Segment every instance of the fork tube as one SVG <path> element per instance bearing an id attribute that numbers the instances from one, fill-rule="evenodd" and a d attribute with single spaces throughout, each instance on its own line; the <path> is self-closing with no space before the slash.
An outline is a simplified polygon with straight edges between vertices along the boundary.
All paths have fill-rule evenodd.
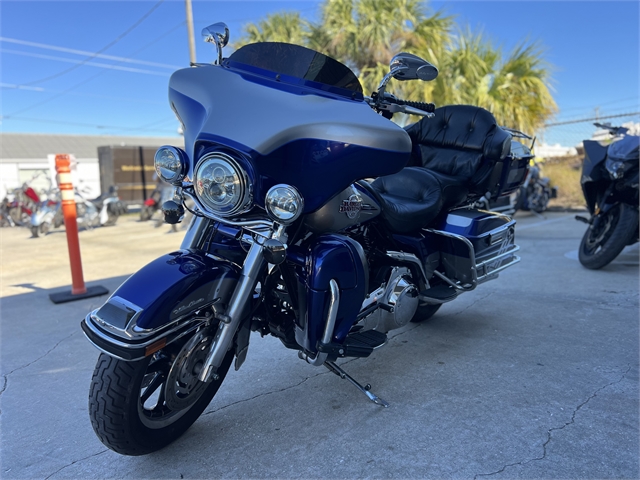
<path id="1" fill-rule="evenodd" d="M 243 317 L 243 311 L 246 307 L 257 282 L 260 273 L 266 262 L 263 256 L 263 246 L 257 241 L 252 244 L 245 260 L 240 278 L 233 294 L 226 314 L 222 317 L 210 350 L 198 378 L 205 383 L 214 377 L 215 371 L 221 364 L 230 347 L 237 329 Z"/>
<path id="2" fill-rule="evenodd" d="M 181 245 L 180 249 L 201 249 L 204 243 L 208 228 L 212 221 L 207 218 L 199 216 L 194 216 L 192 219 Z"/>

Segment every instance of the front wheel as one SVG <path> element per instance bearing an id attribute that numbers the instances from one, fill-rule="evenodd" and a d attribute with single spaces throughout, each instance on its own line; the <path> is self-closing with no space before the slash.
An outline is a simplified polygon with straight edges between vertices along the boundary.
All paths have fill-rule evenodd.
<path id="1" fill-rule="evenodd" d="M 100 355 L 92 379 L 89 398 L 89 410 L 91 422 L 95 432 L 103 444 L 118 453 L 126 455 L 144 455 L 163 448 L 183 434 L 196 420 L 214 397 L 226 375 L 233 359 L 233 349 L 228 352 L 217 372 L 218 378 L 208 383 L 199 382 L 198 377 L 213 337 L 205 331 L 201 331 L 180 344 L 171 344 L 153 355 L 139 361 L 129 362 L 118 360 L 105 354 Z"/>
<path id="2" fill-rule="evenodd" d="M 595 222 L 589 226 L 582 239 L 579 250 L 579 262 L 588 269 L 598 269 L 605 266 L 615 259 L 629 242 L 632 236 L 636 233 L 638 226 L 638 210 L 628 205 L 620 203 L 611 208 L 607 213 L 594 217 Z"/>
<path id="3" fill-rule="evenodd" d="M 31 226 L 30 229 L 32 237 L 32 238 L 36 238 L 39 237 L 39 227 L 37 226 Z"/>

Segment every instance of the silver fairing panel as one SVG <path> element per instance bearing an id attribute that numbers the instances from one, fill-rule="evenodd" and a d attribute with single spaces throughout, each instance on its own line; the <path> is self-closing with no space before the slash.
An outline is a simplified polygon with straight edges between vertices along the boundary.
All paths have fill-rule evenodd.
<path id="1" fill-rule="evenodd" d="M 235 71 L 218 65 L 178 70 L 170 77 L 170 101 L 185 127 L 185 145 L 191 150 L 201 133 L 226 138 L 245 146 L 261 155 L 267 155 L 285 144 L 302 139 L 319 139 L 344 143 L 397 153 L 410 153 L 412 144 L 408 135 L 402 128 L 378 115 L 364 101 L 340 100 L 317 95 L 298 95 L 250 81 Z M 188 152 L 193 159 L 193 151 Z"/>

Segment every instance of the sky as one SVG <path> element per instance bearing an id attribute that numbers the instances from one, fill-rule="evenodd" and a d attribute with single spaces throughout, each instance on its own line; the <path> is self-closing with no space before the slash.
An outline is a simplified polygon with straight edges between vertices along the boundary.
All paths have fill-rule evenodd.
<path id="1" fill-rule="evenodd" d="M 189 54 L 184 0 L 114 1 L 60 1 L 0 0 L 0 129 L 4 132 L 161 136 L 177 135 L 177 122 L 166 101 L 169 75 L 177 69 L 188 66 Z M 480 31 L 507 52 L 524 41 L 537 41 L 545 48 L 545 60 L 553 66 L 553 94 L 560 110 L 550 124 L 640 111 L 639 60 L 640 3 L 636 1 L 514 1 L 427 1 L 427 8 L 454 15 L 458 26 Z M 213 45 L 202 42 L 200 31 L 209 24 L 222 21 L 230 27 L 231 42 L 242 35 L 242 27 L 271 13 L 296 10 L 309 20 L 319 20 L 319 1 L 192 1 L 198 62 L 211 62 L 215 56 Z M 536 134 L 546 142 L 574 146 L 595 130 L 590 121 L 550 127 Z M 640 121 L 640 114 L 628 117 L 611 118 L 610 122 Z"/>

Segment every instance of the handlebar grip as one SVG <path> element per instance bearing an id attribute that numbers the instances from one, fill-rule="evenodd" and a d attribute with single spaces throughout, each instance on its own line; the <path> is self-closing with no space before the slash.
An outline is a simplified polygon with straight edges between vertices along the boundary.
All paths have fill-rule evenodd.
<path id="1" fill-rule="evenodd" d="M 432 103 L 422 102 L 407 101 L 398 99 L 398 104 L 408 106 L 419 109 L 429 113 L 433 113 L 436 109 L 436 105 Z"/>

